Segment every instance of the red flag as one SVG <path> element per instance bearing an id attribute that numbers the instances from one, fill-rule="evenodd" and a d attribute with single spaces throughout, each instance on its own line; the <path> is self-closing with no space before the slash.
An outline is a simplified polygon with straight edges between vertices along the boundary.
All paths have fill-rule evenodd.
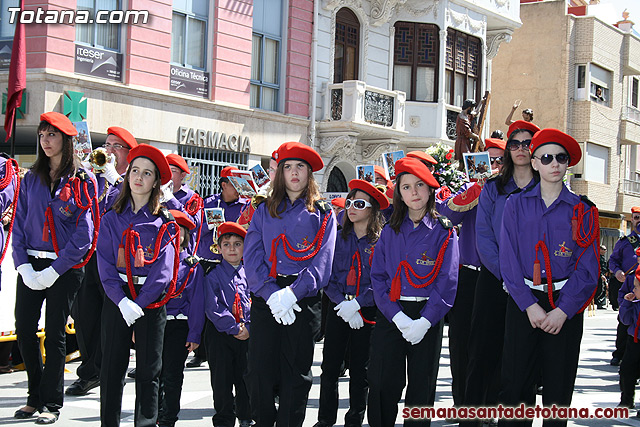
<path id="1" fill-rule="evenodd" d="M 19 20 L 14 24 L 16 25 L 14 38 L 13 42 L 8 84 L 8 93 L 4 126 L 6 133 L 6 142 L 11 137 L 17 109 L 21 106 L 23 92 L 26 87 L 26 46 L 24 25 Z M 24 11 L 24 0 L 20 0 L 20 9 Z"/>

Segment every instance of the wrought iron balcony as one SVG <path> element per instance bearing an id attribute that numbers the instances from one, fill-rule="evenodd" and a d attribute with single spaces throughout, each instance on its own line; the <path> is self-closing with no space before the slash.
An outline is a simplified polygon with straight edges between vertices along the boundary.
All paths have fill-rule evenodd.
<path id="1" fill-rule="evenodd" d="M 404 128 L 405 114 L 405 93 L 400 91 L 391 91 L 367 85 L 365 82 L 352 80 L 337 84 L 329 84 L 325 93 L 324 112 L 324 122 L 323 127 L 335 130 L 342 128 L 355 131 L 364 136 L 387 136 L 390 130 L 392 134 L 405 134 Z"/>

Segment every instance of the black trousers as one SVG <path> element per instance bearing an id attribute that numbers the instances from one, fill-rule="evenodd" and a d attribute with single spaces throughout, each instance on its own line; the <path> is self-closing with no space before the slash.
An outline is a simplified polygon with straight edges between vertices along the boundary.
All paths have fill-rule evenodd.
<path id="1" fill-rule="evenodd" d="M 64 369 L 66 353 L 66 336 L 65 327 L 74 299 L 83 280 L 84 268 L 69 270 L 60 276 L 52 286 L 44 290 L 34 291 L 27 287 L 19 274 L 17 282 L 15 315 L 17 340 L 28 377 L 28 392 L 27 405 L 34 407 L 46 406 L 51 412 L 58 412 L 63 405 L 63 397 Z M 46 301 L 45 322 L 45 330 L 46 338 L 44 344 L 46 355 L 44 366 L 37 333 L 41 310 L 44 301 Z M 40 271 L 50 266 L 54 260 L 46 259 L 39 259 L 29 256 L 29 260 L 35 271 Z"/>
<path id="2" fill-rule="evenodd" d="M 159 398 L 159 405 L 158 420 L 160 425 L 174 425 L 178 419 L 178 415 L 180 411 L 180 400 L 184 376 L 184 365 L 189 352 L 186 345 L 189 329 L 187 320 L 174 319 L 166 321 L 162 354 L 162 368 L 160 377 Z"/>
<path id="3" fill-rule="evenodd" d="M 205 329 L 207 348 L 210 364 L 210 371 L 215 413 L 213 417 L 213 425 L 217 427 L 234 427 L 236 417 L 240 420 L 251 420 L 251 412 L 248 393 L 244 378 L 247 367 L 247 357 L 249 340 L 238 340 L 233 336 L 226 333 L 222 333 L 217 330 L 211 321 L 207 319 Z M 235 400 L 233 393 L 235 387 Z"/>
<path id="4" fill-rule="evenodd" d="M 374 326 L 365 322 L 361 329 L 353 330 L 337 313 L 334 309 L 336 305 L 329 300 L 327 311 L 326 325 L 323 352 L 318 421 L 331 425 L 336 424 L 338 407 L 338 382 L 343 362 L 348 349 L 350 353 L 349 376 L 349 409 L 345 417 L 345 426 L 361 426 L 364 418 L 368 393 L 367 371 L 369 362 L 370 342 L 371 333 Z M 373 307 L 365 307 L 361 310 L 364 318 L 370 321 L 375 321 L 377 309 Z"/>
<path id="5" fill-rule="evenodd" d="M 442 338 L 443 320 L 432 326 L 420 343 L 413 345 L 406 341 L 394 323 L 387 320 L 379 310 L 376 319 L 376 325 L 372 333 L 370 361 L 368 376 L 369 381 L 368 422 L 371 427 L 391 427 L 395 425 L 399 403 L 408 376 L 408 383 L 405 395 L 405 407 L 432 407 L 435 399 L 435 393 Z M 418 319 L 426 302 L 410 302 L 400 301 L 404 313 L 412 319 Z M 407 419 L 404 424 L 414 426 L 430 426 L 430 420 L 415 420 Z"/>
<path id="6" fill-rule="evenodd" d="M 104 299 L 104 290 L 99 275 L 97 265 L 97 258 L 94 254 L 85 267 L 85 276 L 72 308 L 72 312 L 81 362 L 77 370 L 78 378 L 85 380 L 93 380 L 99 378 L 102 353 L 100 342 L 102 308 Z"/>
<path id="7" fill-rule="evenodd" d="M 476 285 L 468 344 L 468 363 L 464 402 L 464 406 L 492 406 L 497 404 L 500 385 L 501 365 L 502 361 L 506 307 L 508 295 L 503 289 L 501 281 L 494 276 L 486 267 L 482 266 Z M 472 426 L 481 425 L 480 421 L 464 421 L 461 425 Z"/>
<path id="8" fill-rule="evenodd" d="M 627 339 L 626 350 L 620 366 L 620 382 L 621 398 L 620 403 L 626 406 L 634 405 L 635 399 L 634 400 L 635 393 L 636 381 L 640 376 L 640 342 L 636 343 L 632 336 L 627 335 Z"/>
<path id="9" fill-rule="evenodd" d="M 449 346 L 452 380 L 452 393 L 455 406 L 460 406 L 464 404 L 464 400 L 467 377 L 467 370 L 469 359 L 469 338 L 472 322 L 472 315 L 476 285 L 476 283 L 480 272 L 463 266 L 459 271 L 457 292 L 453 307 L 448 313 L 449 325 Z"/>
<path id="10" fill-rule="evenodd" d="M 311 370 L 315 340 L 320 330 L 321 302 L 319 295 L 305 298 L 297 302 L 303 311 L 296 313 L 296 320 L 292 325 L 286 326 L 277 323 L 265 301 L 253 294 L 251 312 L 251 337 L 249 341 L 248 366 L 246 382 L 249 393 L 252 411 L 252 417 L 258 427 L 267 426 L 302 426 L 305 416 L 308 396 L 313 380 Z M 278 283 L 282 288 L 293 282 L 294 278 L 279 278 Z M 277 389 L 279 397 L 279 406 L 277 411 L 274 403 Z M 291 279 L 289 283 L 282 279 Z"/>
<path id="11" fill-rule="evenodd" d="M 618 319 L 618 323 L 616 332 L 615 349 L 612 354 L 612 357 L 618 358 L 618 359 L 622 360 L 626 350 L 627 340 L 627 335 L 628 337 L 627 330 L 628 326 L 623 324 Z"/>
<path id="12" fill-rule="evenodd" d="M 163 339 L 166 320 L 166 305 L 156 309 L 143 308 L 144 314 L 131 327 L 127 326 L 117 305 L 106 297 L 102 313 L 102 361 L 100 379 L 101 425 L 109 427 L 119 426 L 120 421 L 122 397 L 126 371 L 129 363 L 129 352 L 131 345 L 132 333 L 135 333 L 136 363 L 136 373 L 135 382 L 136 388 L 135 419 L 134 424 L 138 427 L 155 427 L 158 414 L 159 379 L 162 366 Z"/>
<path id="13" fill-rule="evenodd" d="M 609 280 L 609 297 L 610 303 L 613 309 L 616 310 L 619 308 L 618 298 L 618 294 L 621 287 L 622 283 L 617 280 L 613 274 Z"/>
<path id="14" fill-rule="evenodd" d="M 557 335 L 552 335 L 531 326 L 526 311 L 521 311 L 510 296 L 507 305 L 506 327 L 504 345 L 504 355 L 502 367 L 502 390 L 500 394 L 500 402 L 506 406 L 516 406 L 522 404 L 533 407 L 536 400 L 536 385 L 541 371 L 544 385 L 542 400 L 544 406 L 549 407 L 554 405 L 566 407 L 570 406 L 577 372 L 580 348 L 583 330 L 583 313 L 577 314 L 572 319 L 567 319 Z M 533 291 L 541 307 L 548 312 L 552 310 L 546 292 Z M 500 425 L 515 425 L 532 426 L 532 420 L 510 421 L 500 419 Z M 543 426 L 566 426 L 567 420 L 544 419 Z M 559 290 L 554 295 L 554 301 L 558 298 Z"/>

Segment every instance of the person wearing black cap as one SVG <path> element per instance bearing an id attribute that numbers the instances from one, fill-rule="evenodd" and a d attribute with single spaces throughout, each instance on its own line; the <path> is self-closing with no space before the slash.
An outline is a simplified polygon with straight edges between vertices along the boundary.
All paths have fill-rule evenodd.
<path id="1" fill-rule="evenodd" d="M 100 345 L 101 315 L 104 298 L 104 292 L 97 268 L 97 259 L 95 255 L 89 261 L 85 268 L 85 276 L 72 309 L 81 363 L 76 372 L 79 378 L 66 389 L 65 394 L 77 396 L 85 395 L 92 389 L 99 386 L 99 381 L 102 351 Z M 107 128 L 107 136 L 104 147 L 108 155 L 113 155 L 115 159 L 115 165 L 111 162 L 106 163 L 104 172 L 96 172 L 96 179 L 98 187 L 98 201 L 101 215 L 111 208 L 120 192 L 124 174 L 129 164 L 127 157 L 130 150 L 138 145 L 133 135 L 124 128 L 114 126 Z"/>
<path id="2" fill-rule="evenodd" d="M 349 182 L 350 191 L 344 203 L 346 210 L 341 231 L 337 239 L 332 271 L 325 293 L 330 300 L 328 310 L 324 341 L 319 409 L 317 427 L 333 426 L 336 422 L 338 407 L 338 381 L 345 354 L 349 351 L 349 409 L 345 417 L 345 425 L 361 427 L 365 413 L 368 392 L 367 369 L 369 361 L 370 335 L 375 323 L 375 315 L 376 311 L 370 277 L 371 261 L 375 246 L 385 221 L 381 211 L 389 206 L 386 196 L 369 182 L 355 179 Z"/>
<path id="3" fill-rule="evenodd" d="M 136 384 L 135 425 L 140 426 L 155 426 L 157 421 L 159 380 L 162 364 L 163 338 L 166 321 L 166 303 L 175 293 L 177 267 L 179 263 L 179 227 L 169 212 L 160 205 L 161 186 L 170 181 L 171 173 L 167 160 L 160 150 L 149 145 L 142 144 L 129 152 L 128 158 L 130 165 L 125 176 L 121 192 L 112 209 L 102 217 L 97 255 L 98 267 L 106 297 L 102 312 L 101 342 L 103 354 L 100 377 L 101 426 L 114 427 L 119 425 L 125 373 L 129 362 L 129 353 L 132 336 L 135 332 L 136 352 Z"/>
<path id="4" fill-rule="evenodd" d="M 28 394 L 27 405 L 15 412 L 15 418 L 28 418 L 40 411 L 37 424 L 50 424 L 57 421 L 63 402 L 63 378 L 65 359 L 65 327 L 74 299 L 84 277 L 84 266 L 94 250 L 99 221 L 95 178 L 91 173 L 82 169 L 75 155 L 72 137 L 78 133 L 67 117 L 59 113 L 51 112 L 40 115 L 38 134 L 37 160 L 22 180 L 16 213 L 13 237 L 13 258 L 19 274 L 16 293 L 16 331 L 20 350 L 28 377 Z M 47 303 L 45 322 L 45 339 L 46 362 L 43 368 L 37 332 L 43 301 Z"/>
<path id="5" fill-rule="evenodd" d="M 397 175 L 394 196 L 394 211 L 389 222 L 384 228 L 376 245 L 371 266 L 371 279 L 375 303 L 378 309 L 376 324 L 371 336 L 371 352 L 368 376 L 370 389 L 368 403 L 368 421 L 371 426 L 394 426 L 397 415 L 398 405 L 408 377 L 405 407 L 433 407 L 440 355 L 444 317 L 453 304 L 456 293 L 459 265 L 459 254 L 457 236 L 450 221 L 436 213 L 434 192 L 439 185 L 426 166 L 419 159 L 404 157 L 395 163 Z M 430 425 L 430 419 L 406 420 L 409 425 Z"/>
<path id="6" fill-rule="evenodd" d="M 479 136 L 473 132 L 472 125 L 471 123 L 473 114 L 472 112 L 476 105 L 475 101 L 471 99 L 468 99 L 463 102 L 462 110 L 458 115 L 456 121 L 456 131 L 455 154 L 454 159 L 458 161 L 460 170 L 464 171 L 463 154 L 467 152 L 472 152 L 474 148 L 474 143 L 480 140 Z"/>
<path id="7" fill-rule="evenodd" d="M 312 382 L 311 368 L 315 341 L 320 329 L 321 302 L 319 291 L 327 285 L 333 260 L 337 230 L 335 217 L 329 203 L 322 201 L 313 173 L 323 168 L 323 160 L 313 149 L 299 142 L 288 142 L 281 145 L 276 153 L 278 166 L 272 188 L 272 195 L 255 211 L 245 239 L 244 261 L 249 287 L 253 295 L 251 308 L 252 326 L 246 377 L 254 419 L 258 425 L 279 425 L 302 426 L 306 411 L 308 395 Z M 279 408 L 275 407 L 275 386 L 279 388 Z"/>
<path id="8" fill-rule="evenodd" d="M 509 294 L 506 313 L 500 402 L 506 406 L 516 406 L 522 403 L 531 408 L 536 403 L 536 383 L 541 370 L 544 383 L 542 398 L 544 406 L 570 407 L 577 370 L 583 329 L 583 311 L 594 297 L 599 276 L 599 234 L 598 209 L 585 197 L 574 194 L 565 185 L 563 181 L 567 168 L 578 163 L 582 155 L 579 144 L 570 136 L 556 129 L 544 129 L 534 134 L 530 145 L 532 166 L 540 174 L 540 182 L 534 187 L 509 197 L 505 204 L 499 246 L 500 267 L 505 288 Z M 543 426 L 566 426 L 567 419 L 544 419 Z M 533 420 L 518 420 L 512 424 L 531 425 Z M 500 419 L 500 425 L 510 425 L 512 421 Z"/>

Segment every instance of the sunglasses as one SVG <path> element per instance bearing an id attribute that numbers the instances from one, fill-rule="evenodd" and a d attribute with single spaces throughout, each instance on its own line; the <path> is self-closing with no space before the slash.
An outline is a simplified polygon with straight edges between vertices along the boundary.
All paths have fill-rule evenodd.
<path id="1" fill-rule="evenodd" d="M 348 198 L 345 202 L 345 209 L 349 209 L 352 207 L 355 209 L 359 210 L 363 210 L 368 207 L 372 207 L 371 203 L 365 200 L 361 199 L 356 199 L 352 200 Z"/>
<path id="2" fill-rule="evenodd" d="M 531 143 L 531 139 L 527 139 L 529 140 L 520 141 L 516 140 L 509 141 L 507 144 L 507 148 L 511 151 L 517 151 L 520 147 L 524 150 L 528 150 Z"/>
<path id="3" fill-rule="evenodd" d="M 497 163 L 498 165 L 502 165 L 503 163 L 503 156 L 500 156 L 496 157 L 490 157 L 490 163 Z"/>
<path id="4" fill-rule="evenodd" d="M 535 156 L 534 157 L 534 158 L 538 158 L 542 164 L 543 165 L 547 165 L 551 164 L 554 158 L 555 158 L 558 163 L 563 165 L 568 163 L 569 159 L 569 155 L 565 153 L 560 153 L 555 155 L 549 154 L 545 154 L 539 157 Z"/>

